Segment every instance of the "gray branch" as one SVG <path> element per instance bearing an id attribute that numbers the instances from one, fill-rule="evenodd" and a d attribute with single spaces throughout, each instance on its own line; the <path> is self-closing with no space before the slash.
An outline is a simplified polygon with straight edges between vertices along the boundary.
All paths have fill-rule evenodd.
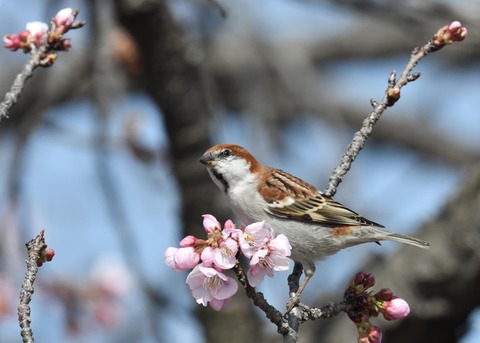
<path id="1" fill-rule="evenodd" d="M 41 48 L 33 52 L 28 62 L 24 67 L 22 71 L 17 75 L 11 87 L 9 92 L 6 93 L 4 98 L 0 105 L 0 123 L 4 120 L 9 118 L 9 113 L 11 109 L 17 102 L 24 88 L 26 81 L 32 76 L 34 71 L 40 64 L 41 60 L 45 53 L 44 47 Z"/>

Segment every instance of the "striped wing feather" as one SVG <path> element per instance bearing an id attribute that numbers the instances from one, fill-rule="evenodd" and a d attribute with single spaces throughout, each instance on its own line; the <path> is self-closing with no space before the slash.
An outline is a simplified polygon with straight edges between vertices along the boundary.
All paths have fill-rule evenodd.
<path id="1" fill-rule="evenodd" d="M 267 212 L 275 216 L 309 222 L 317 223 L 328 226 L 371 226 L 384 227 L 381 225 L 369 220 L 319 192 L 316 188 L 301 180 L 285 172 L 278 170 L 274 170 L 272 174 L 274 178 L 269 180 L 262 186 L 262 191 L 267 200 L 268 206 Z M 283 197 L 287 193 L 288 197 Z"/>

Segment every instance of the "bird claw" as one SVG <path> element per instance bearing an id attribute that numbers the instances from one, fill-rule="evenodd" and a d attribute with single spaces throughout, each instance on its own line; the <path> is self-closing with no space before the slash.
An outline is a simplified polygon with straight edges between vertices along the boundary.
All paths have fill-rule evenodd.
<path id="1" fill-rule="evenodd" d="M 287 305 L 287 309 L 285 313 L 284 312 L 284 317 L 286 317 L 293 309 L 295 307 L 300 304 L 299 299 L 300 301 L 299 296 L 296 295 L 298 294 L 295 294 L 291 296 L 291 297 L 287 302 L 286 307 Z"/>

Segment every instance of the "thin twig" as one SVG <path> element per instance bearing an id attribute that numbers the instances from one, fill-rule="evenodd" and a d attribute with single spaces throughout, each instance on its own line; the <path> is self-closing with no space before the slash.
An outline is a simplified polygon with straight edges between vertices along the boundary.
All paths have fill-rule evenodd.
<path id="1" fill-rule="evenodd" d="M 33 286 L 38 270 L 43 258 L 43 254 L 47 246 L 44 239 L 44 229 L 37 236 L 26 244 L 28 251 L 27 269 L 20 294 L 20 303 L 18 307 L 18 319 L 21 330 L 21 334 L 24 343 L 29 343 L 34 342 L 33 332 L 30 326 L 31 320 L 30 313 L 31 313 L 29 304 L 31 301 L 34 290 Z"/>
<path id="2" fill-rule="evenodd" d="M 379 103 L 373 100 L 371 102 L 373 109 L 363 122 L 361 129 L 355 133 L 353 138 L 342 158 L 340 163 L 332 173 L 330 177 L 324 193 L 328 196 L 334 196 L 340 183 L 342 182 L 343 178 L 350 169 L 352 164 L 365 145 L 366 141 L 372 132 L 373 127 L 385 110 L 389 107 L 393 106 L 396 101 L 400 98 L 400 91 L 402 87 L 415 80 L 420 76 L 420 73 L 411 73 L 420 60 L 429 53 L 437 50 L 431 41 L 420 48 L 414 49 L 406 66 L 397 81 L 395 70 L 390 74 L 386 91 L 382 101 Z"/>
<path id="3" fill-rule="evenodd" d="M 41 47 L 32 53 L 29 60 L 20 73 L 16 76 L 14 81 L 9 92 L 6 93 L 4 98 L 0 105 L 0 122 L 4 120 L 9 118 L 9 113 L 11 109 L 17 102 L 22 92 L 24 87 L 27 80 L 32 76 L 35 69 L 40 66 L 40 63 L 45 54 L 46 49 L 45 47 Z"/>
<path id="4" fill-rule="evenodd" d="M 222 17 L 222 18 L 226 19 L 228 16 L 228 12 L 225 7 L 216 0 L 208 0 L 212 6 L 213 6 L 218 9 L 219 12 Z"/>

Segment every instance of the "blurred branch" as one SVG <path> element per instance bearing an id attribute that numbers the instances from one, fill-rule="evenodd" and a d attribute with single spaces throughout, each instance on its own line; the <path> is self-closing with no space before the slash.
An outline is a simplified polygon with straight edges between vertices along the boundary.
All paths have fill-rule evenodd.
<path id="1" fill-rule="evenodd" d="M 398 2 L 385 1 L 381 2 L 373 0 L 364 1 L 346 0 L 329 0 L 343 10 L 350 10 L 363 19 L 349 23 L 349 28 L 345 33 L 341 33 L 330 39 L 323 41 L 312 47 L 311 55 L 315 63 L 362 58 L 376 59 L 402 53 L 411 47 L 411 37 L 421 37 L 426 32 L 430 32 L 443 23 L 448 22 L 455 18 L 459 19 L 470 31 L 475 42 L 471 41 L 455 53 L 446 53 L 443 62 L 453 66 L 457 66 L 477 62 L 479 57 L 478 44 L 478 34 L 480 26 L 475 13 L 480 12 L 480 4 L 476 2 L 452 2 L 432 1 L 427 3 L 422 1 Z M 358 33 L 364 33 L 368 31 L 368 40 L 362 39 L 362 44 L 358 44 L 360 38 Z M 309 0 L 309 2 L 320 2 L 317 0 Z"/>
<path id="2" fill-rule="evenodd" d="M 224 6 L 217 0 L 208 0 L 208 1 L 213 7 L 217 8 L 220 14 L 223 18 L 227 18 L 228 14 L 228 12 Z"/>
<path id="3" fill-rule="evenodd" d="M 211 146 L 210 137 L 210 111 L 201 66 L 203 60 L 201 51 L 187 40 L 183 31 L 173 18 L 166 1 L 136 0 L 115 1 L 120 21 L 135 39 L 139 48 L 145 71 L 143 77 L 147 91 L 162 113 L 169 141 L 172 170 L 178 183 L 181 200 L 180 211 L 184 233 L 199 236 L 204 231 L 198 224 L 199 215 L 215 212 L 218 218 L 227 217 L 227 212 L 216 201 L 214 186 L 198 159 Z M 255 310 L 245 296 L 239 295 L 234 297 L 229 307 L 221 313 L 202 308 L 196 312 L 205 329 L 205 342 L 244 342 L 250 340 L 261 341 L 262 325 Z M 239 312 L 242 317 L 242 325 L 238 325 Z"/>
<path id="4" fill-rule="evenodd" d="M 112 12 L 111 3 L 109 2 L 91 0 L 92 12 L 92 30 L 94 31 L 91 51 L 93 51 L 91 81 L 91 98 L 96 108 L 99 121 L 99 128 L 96 143 L 96 165 L 100 183 L 100 187 L 105 197 L 106 207 L 118 235 L 121 245 L 121 249 L 130 268 L 137 280 L 145 297 L 149 315 L 145 318 L 149 319 L 149 327 L 153 338 L 160 343 L 162 338 L 157 329 L 158 321 L 158 312 L 166 304 L 165 295 L 153 288 L 143 275 L 140 260 L 141 255 L 132 226 L 129 222 L 127 212 L 124 205 L 121 201 L 122 197 L 115 181 L 109 150 L 109 134 L 110 104 L 124 92 L 126 88 L 125 79 L 120 77 L 121 72 L 113 61 L 112 53 L 109 42 L 110 34 L 116 25 L 108 14 Z"/>

